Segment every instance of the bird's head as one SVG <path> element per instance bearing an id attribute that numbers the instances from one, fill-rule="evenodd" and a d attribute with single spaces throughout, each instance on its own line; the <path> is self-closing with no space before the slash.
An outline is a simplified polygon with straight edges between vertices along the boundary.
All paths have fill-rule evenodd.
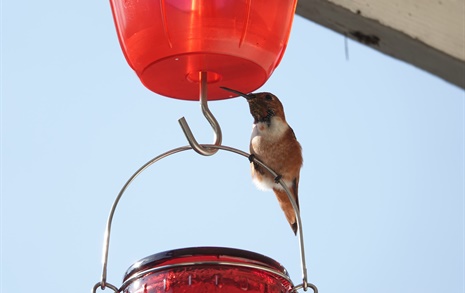
<path id="1" fill-rule="evenodd" d="M 281 118 L 285 121 L 285 117 L 283 107 L 280 101 L 276 96 L 269 92 L 255 93 L 244 94 L 244 93 L 231 89 L 224 87 L 220 87 L 223 89 L 231 92 L 243 97 L 248 101 L 251 113 L 254 119 L 254 123 L 263 122 L 270 123 L 272 117 L 277 117 Z"/>

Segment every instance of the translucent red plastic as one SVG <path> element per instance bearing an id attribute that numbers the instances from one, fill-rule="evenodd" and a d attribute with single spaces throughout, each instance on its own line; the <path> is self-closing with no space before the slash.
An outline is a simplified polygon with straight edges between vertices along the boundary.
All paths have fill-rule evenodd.
<path id="1" fill-rule="evenodd" d="M 255 90 L 265 83 L 279 63 L 285 51 L 295 11 L 297 0 L 137 0 L 110 0 L 120 43 L 127 61 L 147 88 L 161 95 L 180 99 L 199 100 L 199 75 L 202 71 L 207 72 L 209 100 L 228 98 L 232 95 L 218 87 L 225 86 L 247 93 Z"/>
<path id="2" fill-rule="evenodd" d="M 287 276 L 285 269 L 277 263 L 264 256 L 245 251 L 227 248 L 190 248 L 166 252 L 169 257 L 160 260 L 156 255 L 142 260 L 129 269 L 124 279 L 130 281 L 124 289 L 123 293 L 158 293 L 162 292 L 175 293 L 242 293 L 246 292 L 253 293 L 291 293 L 293 286 L 288 278 L 283 278 L 264 269 L 244 267 L 238 265 L 243 264 L 249 264 L 262 266 L 281 273 Z M 230 262 L 238 266 L 231 265 L 227 266 L 218 264 L 203 264 L 207 262 Z M 190 263 L 190 265 L 182 266 L 176 266 L 182 263 Z"/>

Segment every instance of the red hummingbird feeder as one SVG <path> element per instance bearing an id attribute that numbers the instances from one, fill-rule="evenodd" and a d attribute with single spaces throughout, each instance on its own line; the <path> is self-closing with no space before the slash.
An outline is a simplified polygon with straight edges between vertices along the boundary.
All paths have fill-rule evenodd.
<path id="1" fill-rule="evenodd" d="M 107 282 L 107 266 L 112 219 L 118 203 L 127 188 L 137 176 L 157 161 L 176 153 L 192 149 L 205 156 L 212 155 L 219 150 L 230 151 L 250 159 L 250 154 L 221 144 L 221 130 L 216 120 L 207 107 L 207 100 L 229 99 L 232 95 L 219 87 L 226 86 L 248 93 L 256 89 L 265 83 L 279 63 L 285 51 L 296 6 L 298 0 L 110 0 L 120 45 L 127 61 L 145 86 L 154 92 L 169 97 L 187 100 L 200 100 L 203 113 L 212 126 L 216 137 L 215 144 L 207 145 L 197 143 L 184 118 L 178 120 L 191 146 L 176 148 L 155 157 L 134 173 L 122 188 L 111 208 L 106 227 L 103 248 L 103 264 L 101 280 L 93 287 L 93 292 L 109 288 L 116 293 L 240 293 L 247 291 L 254 293 L 290 293 L 298 290 L 311 288 L 317 293 L 317 287 L 307 282 L 302 226 L 297 205 L 284 181 L 278 180 L 288 195 L 296 214 L 303 280 L 301 284 L 294 286 L 283 266 L 268 257 L 248 251 L 230 248 L 202 247 L 187 248 L 167 251 L 144 258 L 132 265 L 125 274 L 122 286 L 118 288 Z M 277 178 L 278 174 L 256 158 L 252 158 L 253 162 L 260 165 Z M 207 87 L 210 91 L 207 99 Z"/>
<path id="2" fill-rule="evenodd" d="M 199 96 L 198 91 L 201 71 L 207 73 L 207 82 L 215 87 L 209 87 L 209 100 L 225 99 L 232 96 L 218 87 L 227 86 L 246 93 L 254 91 L 265 83 L 279 63 L 286 48 L 296 7 L 297 0 L 159 0 L 110 0 L 120 45 L 128 63 L 148 89 L 163 96 L 188 100 L 198 100 Z"/>

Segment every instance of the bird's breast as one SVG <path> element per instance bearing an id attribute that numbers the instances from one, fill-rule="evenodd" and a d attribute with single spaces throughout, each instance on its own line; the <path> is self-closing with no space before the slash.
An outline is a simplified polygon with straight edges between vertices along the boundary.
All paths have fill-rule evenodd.
<path id="1" fill-rule="evenodd" d="M 288 157 L 288 152 L 293 150 L 288 149 L 287 137 L 289 133 L 290 129 L 286 122 L 280 119 L 273 118 L 270 124 L 260 122 L 253 125 L 253 126 L 250 144 L 250 149 L 251 153 L 257 156 L 261 160 L 266 163 L 266 162 L 270 163 L 274 161 L 282 160 L 286 157 Z"/>
<path id="2" fill-rule="evenodd" d="M 276 117 L 272 117 L 269 124 L 265 122 L 260 122 L 253 124 L 251 140 L 257 137 L 260 137 L 266 140 L 277 140 L 281 138 L 286 132 L 289 128 L 288 124 L 280 118 Z"/>
<path id="3" fill-rule="evenodd" d="M 250 143 L 250 152 L 255 155 L 257 159 L 261 161 L 273 170 L 278 174 L 283 176 L 283 180 L 290 182 L 298 175 L 303 160 L 300 145 L 296 139 L 292 130 L 286 122 L 280 119 L 273 119 L 270 124 L 264 123 L 258 123 L 254 124 Z M 275 186 L 273 177 L 269 174 L 252 170 L 252 176 L 261 181 L 262 185 L 269 187 Z"/>

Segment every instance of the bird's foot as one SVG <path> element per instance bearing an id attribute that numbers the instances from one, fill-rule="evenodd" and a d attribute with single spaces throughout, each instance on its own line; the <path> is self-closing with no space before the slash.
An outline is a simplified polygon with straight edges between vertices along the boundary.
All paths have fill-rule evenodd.
<path id="1" fill-rule="evenodd" d="M 277 185 L 280 181 L 282 177 L 282 175 L 279 175 L 274 178 L 275 183 L 277 183 Z"/>
<path id="2" fill-rule="evenodd" d="M 254 162 L 255 158 L 255 155 L 254 154 L 250 154 L 248 158 L 250 163 Z"/>

